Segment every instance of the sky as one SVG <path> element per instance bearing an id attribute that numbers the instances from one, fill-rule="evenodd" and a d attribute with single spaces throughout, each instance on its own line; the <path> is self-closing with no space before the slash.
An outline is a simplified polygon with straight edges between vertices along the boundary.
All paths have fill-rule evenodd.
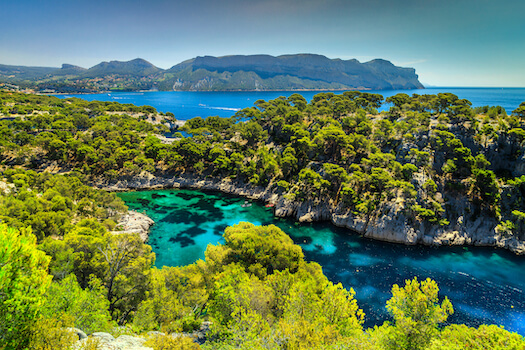
<path id="1" fill-rule="evenodd" d="M 89 68 L 101 62 L 114 60 L 125 61 L 140 57 L 161 68 L 169 68 L 185 60 L 198 56 L 211 56 L 265 54 L 276 56 L 284 54 L 307 53 L 321 54 L 330 58 L 351 59 L 355 58 L 362 62 L 378 58 L 386 59 L 399 66 L 415 68 L 422 84 L 442 87 L 469 86 L 525 87 L 525 0 L 267 0 L 189 0 L 0 0 L 0 64 L 57 67 L 67 63 Z"/>

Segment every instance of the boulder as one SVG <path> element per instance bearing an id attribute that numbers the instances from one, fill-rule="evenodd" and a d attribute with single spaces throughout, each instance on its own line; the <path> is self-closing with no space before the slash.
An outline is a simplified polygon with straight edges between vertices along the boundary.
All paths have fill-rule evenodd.
<path id="1" fill-rule="evenodd" d="M 79 340 L 82 340 L 87 338 L 88 337 L 85 332 L 77 328 L 71 327 L 69 327 L 65 330 L 72 332 L 78 336 Z"/>

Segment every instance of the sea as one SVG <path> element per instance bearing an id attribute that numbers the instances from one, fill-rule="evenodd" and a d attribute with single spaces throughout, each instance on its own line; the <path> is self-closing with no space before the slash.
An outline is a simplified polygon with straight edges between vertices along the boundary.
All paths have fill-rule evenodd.
<path id="1" fill-rule="evenodd" d="M 150 91 L 146 92 L 117 92 L 94 94 L 63 94 L 55 96 L 62 98 L 75 97 L 90 101 L 109 101 L 133 104 L 139 106 L 149 105 L 164 113 L 169 112 L 174 113 L 176 120 L 186 120 L 196 117 L 218 116 L 223 117 L 230 117 L 237 111 L 241 109 L 254 106 L 255 102 L 260 99 L 268 101 L 282 96 L 287 97 L 295 93 L 303 95 L 308 102 L 320 91 L 296 91 L 232 92 L 201 92 L 173 91 L 167 92 Z M 502 106 L 509 114 L 525 100 L 525 88 L 454 88 L 441 87 L 416 90 L 396 90 L 364 91 L 364 92 L 381 94 L 385 98 L 399 93 L 414 94 L 436 94 L 446 92 L 452 93 L 463 99 L 471 100 L 473 107 L 484 106 Z M 380 110 L 388 109 L 390 105 L 385 103 Z M 341 94 L 343 91 L 323 91 Z"/>
<path id="2" fill-rule="evenodd" d="M 202 259 L 207 245 L 221 243 L 224 227 L 246 220 L 255 224 L 276 224 L 303 248 L 307 260 L 318 262 L 329 280 L 355 290 L 358 303 L 367 315 L 365 326 L 378 325 L 390 318 L 384 305 L 391 296 L 392 284 L 403 285 L 405 280 L 416 277 L 420 280 L 431 278 L 438 282 L 441 298 L 447 296 L 454 306 L 455 311 L 448 321 L 475 326 L 485 323 L 499 325 L 525 336 L 525 257 L 515 255 L 505 250 L 485 247 L 442 247 L 408 246 L 369 240 L 349 230 L 338 228 L 328 223 L 300 224 L 292 220 L 275 218 L 271 210 L 256 202 L 247 207 L 244 199 L 219 193 L 184 190 L 157 190 L 119 193 L 130 208 L 146 213 L 156 221 L 150 232 L 150 243 L 157 256 L 156 266 L 181 266 Z M 99 94 L 57 95 L 61 98 L 75 97 L 91 101 L 96 100 L 154 106 L 159 112 L 172 112 L 178 120 L 212 116 L 230 117 L 239 110 L 251 106 L 258 100 L 270 100 L 300 92 L 309 102 L 317 92 L 276 91 L 268 92 L 117 92 Z M 440 87 L 420 90 L 366 91 L 387 97 L 400 93 L 434 94 L 449 92 L 472 102 L 473 106 L 502 106 L 509 114 L 525 100 L 525 88 L 474 88 Z M 380 110 L 389 109 L 386 103 Z"/>

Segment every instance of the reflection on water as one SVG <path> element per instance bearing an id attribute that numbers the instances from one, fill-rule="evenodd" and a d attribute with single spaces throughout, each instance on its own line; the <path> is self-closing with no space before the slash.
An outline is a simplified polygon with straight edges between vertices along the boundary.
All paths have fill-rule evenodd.
<path id="1" fill-rule="evenodd" d="M 188 190 L 162 190 L 156 191 L 129 192 L 118 194 L 131 209 L 146 212 L 157 224 L 151 229 L 150 242 L 157 256 L 156 265 L 160 267 L 186 265 L 203 258 L 207 244 L 220 244 L 225 227 L 247 220 L 257 225 L 275 224 L 291 236 L 303 249 L 308 260 L 319 262 L 326 276 L 333 282 L 340 282 L 347 288 L 354 288 L 360 306 L 366 312 L 366 327 L 381 323 L 389 317 L 384 306 L 390 295 L 392 284 L 404 284 L 405 280 L 416 276 L 420 279 L 432 278 L 438 282 L 441 295 L 446 295 L 453 302 L 455 313 L 449 321 L 477 326 L 482 323 L 495 323 L 525 336 L 525 257 L 518 257 L 506 251 L 489 248 L 471 247 L 436 248 L 390 244 L 366 239 L 345 229 L 338 228 L 326 223 L 303 225 L 287 219 L 274 218 L 271 210 L 257 203 L 249 207 L 242 207 L 244 199 L 213 192 L 203 192 Z"/>

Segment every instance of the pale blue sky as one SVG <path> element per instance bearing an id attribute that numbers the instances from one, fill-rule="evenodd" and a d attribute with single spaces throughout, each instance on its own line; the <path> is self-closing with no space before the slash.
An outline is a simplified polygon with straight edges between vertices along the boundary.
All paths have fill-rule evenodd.
<path id="1" fill-rule="evenodd" d="M 184 60 L 203 55 L 219 56 L 233 54 L 268 54 L 273 55 L 307 53 L 321 54 L 331 58 L 351 59 L 356 58 L 362 62 L 377 58 L 390 59 L 395 65 L 414 67 L 423 83 L 439 86 L 525 86 L 525 1 L 496 0 L 302 0 L 195 0 L 191 1 L 165 0 L 140 1 L 136 0 L 0 0 L 0 64 L 58 66 L 65 62 L 88 68 L 102 61 L 117 60 L 123 61 L 141 57 L 162 68 L 168 68 Z"/>

